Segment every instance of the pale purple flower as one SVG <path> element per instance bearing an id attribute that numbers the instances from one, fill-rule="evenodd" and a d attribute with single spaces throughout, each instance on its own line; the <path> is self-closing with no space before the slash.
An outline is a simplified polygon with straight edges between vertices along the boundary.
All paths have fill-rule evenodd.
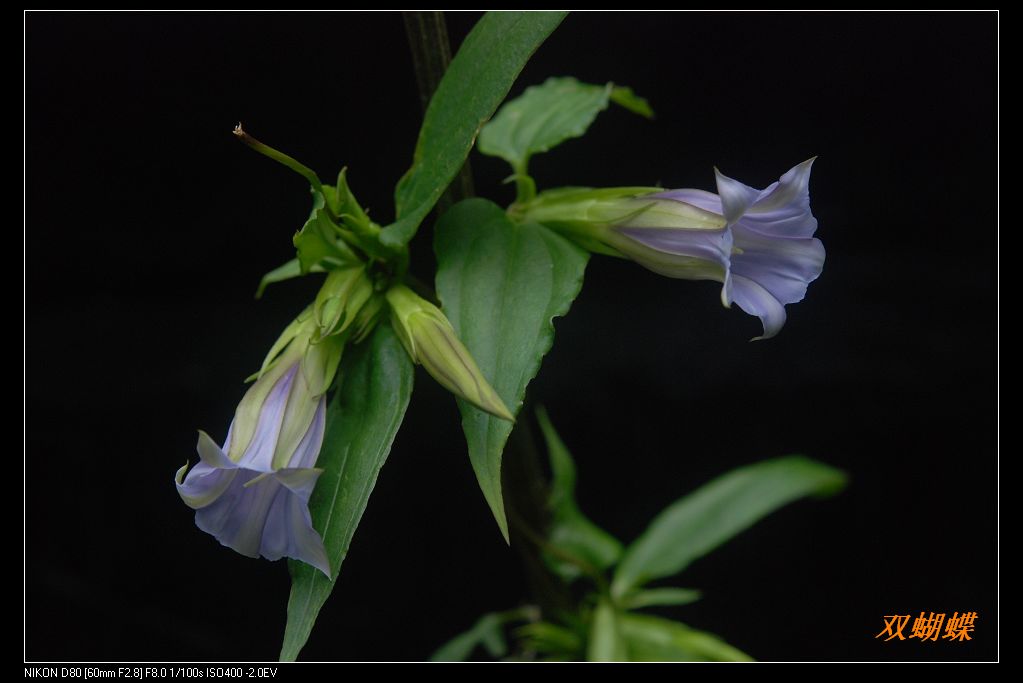
<path id="1" fill-rule="evenodd" d="M 764 190 L 757 190 L 725 176 L 715 169 L 718 194 L 696 189 L 672 190 L 642 197 L 636 201 L 653 199 L 668 200 L 721 217 L 724 224 L 720 229 L 678 227 L 670 223 L 664 226 L 651 225 L 661 211 L 643 212 L 611 228 L 619 237 L 610 241 L 618 250 L 651 269 L 665 275 L 690 279 L 713 279 L 723 283 L 722 300 L 726 306 L 734 302 L 744 311 L 761 319 L 765 338 L 775 336 L 787 320 L 784 305 L 802 300 L 809 284 L 821 274 L 825 258 L 825 250 L 820 240 L 813 237 L 818 224 L 810 209 L 808 187 L 812 158 L 793 168 Z"/>
<path id="2" fill-rule="evenodd" d="M 325 400 L 323 392 L 312 389 L 306 371 L 308 367 L 305 344 L 292 344 L 276 361 L 267 367 L 239 404 L 223 447 L 219 447 L 205 432 L 200 432 L 197 448 L 201 460 L 185 475 L 187 464 L 178 471 L 175 479 L 178 491 L 185 503 L 196 510 L 195 525 L 242 555 L 273 560 L 288 557 L 306 562 L 330 576 L 330 568 L 322 540 L 312 526 L 308 502 L 321 470 L 315 467 L 324 436 Z"/>
<path id="3" fill-rule="evenodd" d="M 722 283 L 721 299 L 725 307 L 735 303 L 746 312 L 761 318 L 765 339 L 778 333 L 786 320 L 785 305 L 802 300 L 808 286 L 822 271 L 825 255 L 822 243 L 813 236 L 818 224 L 809 207 L 808 185 L 813 158 L 787 171 L 779 181 L 759 191 L 716 172 L 718 194 L 696 189 L 664 190 L 635 187 L 597 189 L 569 188 L 545 192 L 528 202 L 512 206 L 510 213 L 519 219 L 538 222 L 551 227 L 590 251 L 629 258 L 653 271 L 669 277 L 694 280 L 714 280 Z"/>

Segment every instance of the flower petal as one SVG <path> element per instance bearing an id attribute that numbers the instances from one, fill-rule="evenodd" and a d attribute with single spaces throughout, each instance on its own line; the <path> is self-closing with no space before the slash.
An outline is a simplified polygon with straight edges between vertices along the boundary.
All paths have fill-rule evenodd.
<path id="1" fill-rule="evenodd" d="M 197 451 L 202 462 L 213 468 L 234 469 L 237 465 L 227 457 L 223 451 L 205 431 L 199 430 L 199 434 L 197 444 Z"/>
<path id="2" fill-rule="evenodd" d="M 690 230 L 666 228 L 648 228 L 620 227 L 615 232 L 626 239 L 616 238 L 612 244 L 623 253 L 650 269 L 667 276 L 688 279 L 713 279 L 722 280 L 727 269 L 732 245 L 732 236 L 729 230 Z"/>
<path id="3" fill-rule="evenodd" d="M 249 387 L 236 409 L 229 433 L 231 438 L 225 442 L 224 450 L 233 461 L 255 467 L 263 466 L 264 470 L 268 470 L 272 452 L 268 454 L 263 451 L 268 440 L 276 441 L 276 428 L 271 435 L 266 432 L 274 422 L 279 423 L 290 389 L 295 371 L 304 351 L 300 345 L 291 345 L 273 366 Z M 258 446 L 253 448 L 259 429 L 264 430 Z"/>
<path id="4" fill-rule="evenodd" d="M 742 276 L 732 274 L 732 293 L 733 301 L 744 311 L 761 319 L 764 329 L 764 334 L 753 340 L 766 339 L 775 336 L 785 324 L 786 314 L 784 307 L 769 291 L 752 280 Z"/>
<path id="5" fill-rule="evenodd" d="M 707 191 L 695 189 L 676 189 L 652 195 L 657 198 L 669 199 L 685 203 L 715 214 L 723 215 L 722 204 L 720 197 L 716 194 Z"/>
<path id="6" fill-rule="evenodd" d="M 732 257 L 732 273 L 753 280 L 766 289 L 782 304 L 798 302 L 805 296 L 808 284 L 817 278 L 822 272 L 825 259 L 825 251 L 820 239 L 787 239 L 767 237 L 761 233 L 746 230 L 744 226 L 745 218 L 733 228 L 736 252 Z"/>
<path id="7" fill-rule="evenodd" d="M 740 182 L 723 175 L 719 170 L 715 168 L 716 183 L 722 206 L 721 212 L 730 225 L 739 220 L 747 210 L 761 196 L 761 192 Z"/>
<path id="8" fill-rule="evenodd" d="M 710 211 L 696 205 L 670 197 L 671 192 L 633 198 L 628 204 L 634 210 L 613 221 L 614 225 L 621 228 L 647 228 L 720 231 L 726 227 L 726 222 L 721 214 L 720 205 L 717 211 Z"/>
<path id="9" fill-rule="evenodd" d="M 277 446 L 289 400 L 298 369 L 297 361 L 289 367 L 276 381 L 271 390 L 261 403 L 258 417 L 251 438 L 237 461 L 238 465 L 245 468 L 262 472 L 273 471 L 273 459 Z M 231 453 L 236 452 L 235 443 L 227 444 Z M 236 433 L 232 424 L 232 434 Z M 262 379 L 268 379 L 269 374 Z"/>
<path id="10" fill-rule="evenodd" d="M 711 260 L 723 266 L 727 263 L 731 248 L 731 236 L 728 230 L 709 231 L 705 230 L 691 230 L 664 228 L 623 227 L 618 229 L 619 233 L 648 248 L 662 253 Z"/>
<path id="11" fill-rule="evenodd" d="M 724 306 L 728 307 L 731 302 L 730 262 L 734 236 L 730 230 L 691 230 L 664 228 L 645 228 L 619 227 L 614 231 L 615 235 L 612 244 L 621 252 L 648 269 L 665 276 L 679 279 L 702 280 L 706 279 L 722 282 L 721 299 Z"/>
<path id="12" fill-rule="evenodd" d="M 330 567 L 322 540 L 318 533 L 312 528 L 311 517 L 305 500 L 285 487 L 280 485 L 280 491 L 275 498 L 267 516 L 266 524 L 263 530 L 260 548 L 260 554 L 271 561 L 287 557 L 305 562 L 318 569 L 330 579 Z"/>
<path id="13" fill-rule="evenodd" d="M 323 395 L 318 400 L 315 414 L 302 440 L 294 450 L 289 462 L 282 464 L 286 467 L 295 468 L 311 468 L 316 464 L 322 445 L 325 429 L 325 413 L 326 399 Z"/>
<path id="14" fill-rule="evenodd" d="M 194 509 L 204 508 L 218 499 L 230 485 L 236 474 L 236 470 L 213 468 L 201 461 L 193 467 L 186 476 L 187 464 L 178 470 L 175 477 L 175 484 L 178 492 L 185 504 Z"/>
<path id="15" fill-rule="evenodd" d="M 329 576 L 329 565 L 321 539 L 312 526 L 308 505 L 308 498 L 321 471 L 314 469 L 288 469 L 269 475 L 264 472 L 237 468 L 230 470 L 215 470 L 230 475 L 231 479 L 224 491 L 215 501 L 197 510 L 195 524 L 202 530 L 212 535 L 222 544 L 248 557 L 264 557 L 271 560 L 289 557 L 309 563 Z"/>
<path id="16" fill-rule="evenodd" d="M 745 228 L 770 236 L 786 238 L 807 238 L 812 236 L 817 228 L 817 221 L 810 210 L 808 186 L 811 168 L 815 157 L 794 167 L 784 174 L 778 181 L 764 190 L 742 218 L 740 222 Z"/>
<path id="17" fill-rule="evenodd" d="M 325 401 L 323 394 L 316 398 L 311 391 L 305 373 L 299 370 L 293 374 L 286 399 L 286 404 L 281 426 L 277 434 L 270 464 L 273 470 L 296 465 L 294 461 L 298 450 L 303 444 L 314 447 L 317 455 L 322 438 L 322 429 L 314 443 L 310 444 L 309 440 L 320 407 Z M 315 464 L 315 456 L 310 464 Z"/>
<path id="18" fill-rule="evenodd" d="M 290 491 L 301 498 L 304 502 L 308 502 L 309 498 L 316 483 L 323 470 L 318 468 L 288 468 L 279 470 L 272 475 L 279 483 Z"/>
<path id="19" fill-rule="evenodd" d="M 248 557 L 258 557 L 263 532 L 274 497 L 284 489 L 271 477 L 249 487 L 244 485 L 265 473 L 239 468 L 236 475 L 222 495 L 213 503 L 197 511 L 195 521 L 199 528 L 215 537 L 220 543 Z"/>
<path id="20" fill-rule="evenodd" d="M 200 431 L 197 445 L 200 461 L 184 476 L 188 468 L 187 464 L 178 470 L 175 477 L 176 488 L 183 501 L 191 508 L 196 509 L 208 506 L 221 496 L 234 479 L 236 466 L 205 432 Z"/>
<path id="21" fill-rule="evenodd" d="M 816 157 L 813 157 L 795 166 L 780 177 L 779 181 L 774 183 L 763 190 L 755 203 L 757 209 L 767 211 L 778 209 L 808 196 L 808 186 L 811 169 Z"/>

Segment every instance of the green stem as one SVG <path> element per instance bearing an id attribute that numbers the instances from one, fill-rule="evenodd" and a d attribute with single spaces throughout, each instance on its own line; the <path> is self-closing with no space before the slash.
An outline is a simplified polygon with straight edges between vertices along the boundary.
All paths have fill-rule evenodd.
<path id="1" fill-rule="evenodd" d="M 545 548 L 561 555 L 560 559 L 577 565 L 586 574 L 598 582 L 599 571 L 574 557 L 566 557 L 550 546 L 547 540 L 547 531 L 552 523 L 548 504 L 549 486 L 533 432 L 529 409 L 523 408 L 505 447 L 502 468 L 502 484 L 508 517 L 512 548 L 517 552 L 526 574 L 528 589 L 545 614 L 573 613 L 576 609 L 576 599 L 567 585 L 549 569 L 542 554 Z"/>
<path id="2" fill-rule="evenodd" d="M 238 139 L 252 149 L 278 162 L 306 178 L 316 190 L 320 190 L 322 183 L 315 172 L 292 157 L 257 140 L 244 131 L 240 122 L 235 128 L 233 132 Z"/>
<path id="3" fill-rule="evenodd" d="M 536 197 L 537 191 L 535 182 L 528 173 L 528 162 L 521 164 L 521 167 L 516 167 L 514 177 L 516 185 L 516 204 L 525 204 Z"/>
<path id="4" fill-rule="evenodd" d="M 517 531 L 540 551 L 546 552 L 559 559 L 575 566 L 585 575 L 593 581 L 602 596 L 610 597 L 610 587 L 602 572 L 592 564 L 584 559 L 570 552 L 551 544 L 546 538 L 532 529 L 514 510 L 510 509 L 508 514 L 511 522 L 516 525 Z"/>

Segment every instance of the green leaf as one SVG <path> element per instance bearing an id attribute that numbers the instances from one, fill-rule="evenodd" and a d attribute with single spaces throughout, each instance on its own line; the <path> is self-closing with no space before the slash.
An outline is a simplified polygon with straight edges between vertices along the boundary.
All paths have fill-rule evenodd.
<path id="1" fill-rule="evenodd" d="M 432 98 L 424 118 L 411 167 L 398 183 L 395 193 L 396 222 L 383 230 L 380 241 L 393 248 L 407 244 L 429 212 L 461 168 L 483 124 L 499 106 L 527 61 L 539 46 L 564 18 L 566 12 L 489 12 L 482 17 L 460 47 Z"/>
<path id="2" fill-rule="evenodd" d="M 325 469 L 311 497 L 309 505 L 314 527 L 323 537 L 332 572 L 330 581 L 318 570 L 301 562 L 289 561 L 292 578 L 292 587 L 287 610 L 287 622 L 281 654 L 281 661 L 294 661 L 307 640 L 320 609 L 333 589 L 340 568 L 405 412 L 412 391 L 413 366 L 406 352 L 389 326 L 382 323 L 366 341 L 347 350 L 342 360 L 336 392 L 328 408 L 326 433 L 317 466 Z"/>
<path id="3" fill-rule="evenodd" d="M 751 657 L 712 634 L 693 629 L 681 623 L 648 615 L 626 613 L 619 617 L 619 626 L 628 656 L 628 661 L 640 662 L 673 661 L 734 661 L 743 662 L 754 661 Z"/>
<path id="4" fill-rule="evenodd" d="M 635 94 L 630 87 L 622 86 L 614 86 L 611 93 L 610 98 L 614 103 L 636 114 L 644 117 L 650 119 L 654 118 L 654 113 L 649 103 L 646 99 Z"/>
<path id="5" fill-rule="evenodd" d="M 557 655 L 566 658 L 578 657 L 581 653 L 583 646 L 583 641 L 579 634 L 566 627 L 544 621 L 540 621 L 524 625 L 515 631 L 515 635 L 524 639 L 526 648 L 547 655 Z"/>
<path id="6" fill-rule="evenodd" d="M 435 234 L 435 247 L 438 263 L 436 286 L 445 314 L 489 382 L 513 414 L 519 413 L 528 382 L 537 374 L 542 358 L 553 344 L 553 317 L 564 315 L 581 288 L 588 253 L 539 224 L 513 224 L 499 206 L 483 199 L 470 199 L 453 206 L 438 222 Z M 484 495 L 506 540 L 508 531 L 501 489 L 501 456 L 513 424 L 485 413 L 464 401 L 458 401 L 470 459 Z"/>
<path id="7" fill-rule="evenodd" d="M 506 103 L 497 114 L 480 132 L 478 147 L 481 153 L 506 159 L 516 171 L 525 172 L 530 156 L 535 153 L 545 152 L 570 138 L 582 136 L 600 111 L 607 108 L 612 88 L 611 84 L 599 86 L 582 83 L 571 77 L 551 77 L 541 85 L 528 87 L 521 96 Z"/>
<path id="8" fill-rule="evenodd" d="M 430 660 L 436 662 L 466 661 L 478 645 L 482 645 L 492 657 L 499 658 L 507 655 L 507 645 L 503 631 L 504 624 L 508 619 L 504 613 L 489 613 L 484 615 L 468 630 L 456 636 L 439 648 L 431 655 Z"/>
<path id="9" fill-rule="evenodd" d="M 790 456 L 770 460 L 733 470 L 674 503 L 660 513 L 641 536 L 626 549 L 624 557 L 617 568 L 612 586 L 612 593 L 619 598 L 644 582 L 679 573 L 694 560 L 706 554 L 771 512 L 799 498 L 810 495 L 829 495 L 837 492 L 845 485 L 846 477 L 841 471 L 801 456 Z"/>
<path id="10" fill-rule="evenodd" d="M 505 104 L 491 121 L 484 126 L 480 133 L 478 147 L 481 153 L 506 159 L 518 174 L 526 174 L 530 157 L 534 154 L 548 151 L 570 138 L 582 137 L 599 113 L 613 101 L 630 110 L 645 116 L 652 115 L 648 102 L 632 94 L 631 89 L 615 87 L 612 83 L 601 85 L 586 84 L 570 77 L 552 77 L 540 85 L 527 88 L 521 96 Z"/>
<path id="11" fill-rule="evenodd" d="M 594 611 L 587 651 L 587 661 L 596 662 L 617 662 L 628 661 L 628 655 L 622 635 L 620 623 L 621 616 L 610 601 L 602 598 Z"/>
<path id="12" fill-rule="evenodd" d="M 620 601 L 623 607 L 627 609 L 638 609 L 655 606 L 675 606 L 688 604 L 698 601 L 701 597 L 701 592 L 697 590 L 680 588 L 664 587 L 637 591 L 626 596 Z"/>
<path id="13" fill-rule="evenodd" d="M 623 548 L 621 542 L 596 525 L 582 514 L 575 499 L 576 469 L 570 453 L 551 424 L 545 409 L 538 408 L 537 416 L 547 447 L 552 473 L 550 497 L 551 521 L 548 538 L 550 543 L 561 550 L 588 563 L 597 571 L 604 571 L 620 558 Z M 570 581 L 582 574 L 580 566 L 548 553 L 547 561 L 552 570 L 564 579 Z"/>

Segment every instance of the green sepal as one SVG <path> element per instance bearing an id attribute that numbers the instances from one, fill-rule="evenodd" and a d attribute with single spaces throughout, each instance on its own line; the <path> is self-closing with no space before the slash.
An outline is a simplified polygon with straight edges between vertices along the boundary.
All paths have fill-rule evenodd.
<path id="1" fill-rule="evenodd" d="M 314 210 L 313 214 L 293 239 L 293 243 L 298 253 L 298 258 L 301 274 L 308 274 L 315 265 L 328 270 L 361 263 L 361 261 L 343 239 L 339 228 L 334 224 L 326 210 L 322 207 Z"/>

